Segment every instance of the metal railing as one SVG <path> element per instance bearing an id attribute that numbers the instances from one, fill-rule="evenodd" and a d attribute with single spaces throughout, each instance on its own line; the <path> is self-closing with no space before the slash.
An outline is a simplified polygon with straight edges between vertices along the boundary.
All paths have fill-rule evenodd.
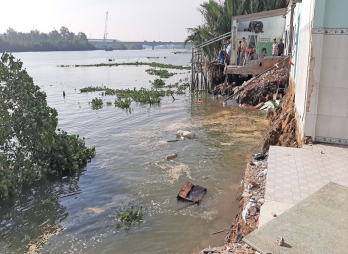
<path id="1" fill-rule="evenodd" d="M 223 34 L 207 41 L 202 43 L 198 45 L 194 45 L 194 48 L 197 48 L 206 46 L 221 40 L 223 39 L 231 36 L 231 32 L 229 32 L 224 34 Z"/>

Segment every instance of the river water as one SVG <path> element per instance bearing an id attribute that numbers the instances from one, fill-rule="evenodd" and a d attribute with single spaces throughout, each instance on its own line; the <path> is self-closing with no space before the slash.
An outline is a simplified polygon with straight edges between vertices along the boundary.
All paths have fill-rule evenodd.
<path id="1" fill-rule="evenodd" d="M 99 92 L 84 94 L 79 93 L 80 87 L 105 85 L 110 88 L 151 88 L 149 81 L 156 78 L 145 73 L 147 66 L 89 67 L 57 67 L 57 65 L 91 64 L 106 63 L 109 57 L 117 62 L 146 62 L 153 61 L 187 66 L 190 60 L 190 54 L 174 54 L 170 50 L 112 51 L 14 53 L 14 56 L 22 60 L 30 76 L 47 94 L 48 105 L 58 110 L 59 127 L 71 134 L 78 134 L 86 139 L 87 146 L 96 146 L 97 155 L 82 172 L 62 178 L 48 177 L 24 189 L 22 195 L 0 202 L 0 253 L 196 253 L 203 248 L 222 245 L 224 234 L 211 235 L 216 231 L 229 227 L 237 211 L 237 204 L 233 202 L 249 155 L 264 133 L 267 125 L 261 120 L 264 116 L 257 111 L 242 109 L 235 105 L 222 106 L 222 101 L 202 92 L 174 96 L 178 99 L 174 101 L 169 97 L 164 97 L 158 106 L 131 104 L 131 112 L 110 106 L 105 106 L 99 110 L 92 110 L 88 102 L 97 96 L 114 103 L 115 96 L 102 97 Z M 176 196 L 187 180 L 208 188 L 207 194 L 199 206 L 195 205 L 182 210 L 175 211 L 186 204 L 177 201 Z M 128 231 L 116 228 L 116 215 L 133 206 L 137 208 L 142 207 L 146 223 L 133 227 Z M 196 139 L 169 143 L 165 141 L 175 139 L 175 133 L 180 129 L 196 132 Z M 166 84 L 173 83 L 190 76 L 187 71 L 169 70 L 178 74 L 166 80 Z M 174 161 L 164 162 L 165 155 L 178 153 Z M 203 104 L 197 103 L 198 98 L 202 98 Z M 64 90 L 66 94 L 65 100 L 62 95 Z M 160 57 L 153 60 L 147 57 Z"/>

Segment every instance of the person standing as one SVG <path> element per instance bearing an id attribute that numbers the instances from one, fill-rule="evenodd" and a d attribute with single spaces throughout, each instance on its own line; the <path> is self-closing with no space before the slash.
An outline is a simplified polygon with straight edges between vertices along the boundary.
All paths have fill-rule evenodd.
<path id="1" fill-rule="evenodd" d="M 274 38 L 274 42 L 272 46 L 272 56 L 277 56 L 278 46 L 277 41 L 276 43 L 276 38 Z"/>
<path id="2" fill-rule="evenodd" d="M 245 37 L 243 37 L 243 41 L 241 47 L 241 57 L 240 62 L 241 60 L 241 65 L 245 65 L 246 64 L 247 54 L 248 47 L 248 43 L 245 39 Z"/>
<path id="3" fill-rule="evenodd" d="M 280 56 L 284 54 L 284 43 L 282 42 L 282 38 L 280 38 L 280 43 L 278 45 L 278 56 Z"/>
<path id="4" fill-rule="evenodd" d="M 237 54 L 237 65 L 241 64 L 240 63 L 241 51 L 241 41 L 239 41 L 239 44 Z"/>

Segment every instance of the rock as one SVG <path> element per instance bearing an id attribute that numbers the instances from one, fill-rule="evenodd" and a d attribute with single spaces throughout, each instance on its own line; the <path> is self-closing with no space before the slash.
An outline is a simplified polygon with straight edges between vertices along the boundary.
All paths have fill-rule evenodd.
<path id="1" fill-rule="evenodd" d="M 262 205 L 265 203 L 265 199 L 263 198 L 261 198 L 257 201 Z"/>
<path id="2" fill-rule="evenodd" d="M 277 237 L 276 241 L 279 246 L 283 246 L 284 245 L 284 241 L 283 237 Z"/>

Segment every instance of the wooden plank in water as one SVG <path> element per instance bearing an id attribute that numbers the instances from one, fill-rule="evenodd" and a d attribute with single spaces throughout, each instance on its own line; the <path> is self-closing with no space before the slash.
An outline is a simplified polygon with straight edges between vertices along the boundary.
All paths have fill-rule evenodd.
<path id="1" fill-rule="evenodd" d="M 193 184 L 189 182 L 186 182 L 186 183 L 179 193 L 178 196 L 184 199 L 185 199 L 192 188 L 193 186 Z"/>

